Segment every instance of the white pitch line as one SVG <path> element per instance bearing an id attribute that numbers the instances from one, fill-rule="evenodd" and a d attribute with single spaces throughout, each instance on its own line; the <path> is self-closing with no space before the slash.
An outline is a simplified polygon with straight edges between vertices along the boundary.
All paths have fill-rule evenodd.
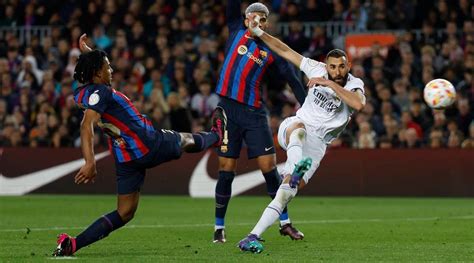
<path id="1" fill-rule="evenodd" d="M 50 260 L 75 260 L 79 259 L 77 257 L 67 256 L 62 256 L 60 257 L 49 257 Z"/>
<path id="2" fill-rule="evenodd" d="M 474 220 L 474 215 L 466 215 L 464 216 L 442 217 L 432 217 L 410 218 L 380 218 L 358 219 L 338 219 L 316 220 L 310 220 L 292 221 L 296 224 L 328 224 L 351 223 L 378 222 L 395 222 L 406 221 L 410 222 L 417 221 L 425 221 L 448 220 Z M 127 225 L 123 228 L 178 228 L 201 227 L 212 227 L 215 225 L 213 224 L 156 224 L 154 225 Z M 67 230 L 84 229 L 87 227 L 85 226 L 80 227 L 76 226 L 69 226 L 71 227 L 64 226 L 56 227 L 34 228 L 29 228 L 30 231 L 42 231 L 63 230 Z M 13 229 L 0 229 L 0 232 L 23 232 L 27 231 L 26 226 L 25 228 Z M 244 223 L 236 223 L 230 224 L 236 226 L 252 226 L 256 224 L 256 222 L 246 222 Z"/>

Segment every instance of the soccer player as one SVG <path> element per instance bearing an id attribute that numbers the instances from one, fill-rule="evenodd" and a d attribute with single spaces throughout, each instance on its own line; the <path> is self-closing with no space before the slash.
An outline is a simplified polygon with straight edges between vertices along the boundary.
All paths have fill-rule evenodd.
<path id="1" fill-rule="evenodd" d="M 229 121 L 227 128 L 229 139 L 224 138 L 224 144 L 218 149 L 219 161 L 219 175 L 215 193 L 216 204 L 215 215 L 214 243 L 222 243 L 226 241 L 224 220 L 231 193 L 232 184 L 243 141 L 247 144 L 247 154 L 249 159 L 256 158 L 259 167 L 262 172 L 266 182 L 268 194 L 273 198 L 281 182 L 280 176 L 276 168 L 276 156 L 271 131 L 269 127 L 267 112 L 262 101 L 263 93 L 261 82 L 264 76 L 276 78 L 285 78 L 288 82 L 300 103 L 303 103 L 306 95 L 306 90 L 297 77 L 293 67 L 286 61 L 275 54 L 260 40 L 253 35 L 248 29 L 248 19 L 243 19 L 240 9 L 242 1 L 236 0 L 228 0 L 227 5 L 226 18 L 229 31 L 229 38 L 226 44 L 225 58 L 216 89 L 216 93 L 221 96 L 219 106 L 225 110 Z M 285 208 L 280 217 L 281 228 L 279 232 L 283 235 L 288 235 L 293 239 L 302 239 L 304 235 L 292 226 Z M 258 14 L 263 18 L 259 21 L 263 30 L 268 26 L 266 20 L 270 10 L 262 3 L 253 3 L 246 8 L 245 15 Z M 266 72 L 277 72 L 271 75 Z"/>
<path id="2" fill-rule="evenodd" d="M 238 245 L 241 250 L 259 253 L 263 250 L 260 237 L 265 230 L 272 225 L 295 195 L 297 191 L 305 186 L 313 175 L 325 154 L 327 145 L 343 131 L 354 111 L 359 111 L 365 106 L 364 85 L 362 80 L 353 76 L 349 73 L 351 65 L 344 51 L 337 49 L 332 50 L 327 54 L 325 63 L 320 62 L 304 57 L 290 48 L 286 44 L 266 33 L 258 25 L 259 16 L 251 16 L 250 30 L 278 54 L 300 68 L 310 80 L 308 84 L 310 88 L 304 103 L 294 116 L 286 118 L 279 127 L 278 140 L 281 147 L 287 151 L 287 160 L 282 174 L 286 175 L 277 192 L 276 196 L 265 209 L 260 219 L 249 235 L 240 241 Z"/>
<path id="3" fill-rule="evenodd" d="M 224 110 L 218 107 L 213 114 L 211 132 L 203 132 L 192 134 L 166 130 L 155 130 L 148 119 L 140 114 L 128 98 L 122 93 L 111 88 L 112 76 L 112 69 L 105 52 L 98 50 L 92 50 L 85 44 L 86 36 L 80 37 L 80 46 L 84 53 L 79 58 L 74 73 L 74 79 L 85 84 L 74 91 L 74 99 L 78 106 L 84 109 L 84 116 L 80 127 L 82 153 L 86 162 L 75 176 L 75 184 L 92 183 L 97 173 L 93 149 L 94 125 L 98 125 L 108 136 L 109 146 L 115 160 L 118 197 L 117 209 L 99 218 L 75 238 L 65 234 L 60 234 L 57 241 L 58 245 L 52 255 L 56 256 L 68 256 L 89 245 L 107 236 L 112 232 L 122 227 L 133 218 L 139 202 L 140 190 L 145 178 L 146 170 L 168 161 L 180 158 L 182 151 L 189 152 L 200 152 L 212 146 L 220 146 L 227 121 Z"/>

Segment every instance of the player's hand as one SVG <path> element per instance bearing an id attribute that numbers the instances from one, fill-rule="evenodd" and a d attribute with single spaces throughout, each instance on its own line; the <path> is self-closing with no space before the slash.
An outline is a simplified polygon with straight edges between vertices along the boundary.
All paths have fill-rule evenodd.
<path id="1" fill-rule="evenodd" d="M 259 26 L 261 17 L 258 15 L 254 13 L 250 13 L 247 17 L 249 20 L 249 29 L 252 33 L 254 35 L 258 37 L 260 37 L 264 32 Z"/>
<path id="2" fill-rule="evenodd" d="M 84 166 L 83 165 L 77 174 L 76 174 L 75 178 L 75 182 L 76 184 L 80 184 L 84 183 L 85 184 L 90 182 L 94 183 L 95 181 L 95 177 L 97 173 L 95 162 L 94 164 L 90 164 L 86 163 Z"/>
<path id="3" fill-rule="evenodd" d="M 87 45 L 88 38 L 86 33 L 84 33 L 84 35 L 83 33 L 79 39 L 79 48 L 83 53 L 85 52 L 89 52 L 93 50 Z"/>
<path id="4" fill-rule="evenodd" d="M 317 78 L 312 78 L 308 81 L 307 86 L 309 87 L 313 87 L 315 85 L 319 85 L 326 86 L 330 87 L 333 82 L 333 81 L 320 77 L 315 77 Z"/>

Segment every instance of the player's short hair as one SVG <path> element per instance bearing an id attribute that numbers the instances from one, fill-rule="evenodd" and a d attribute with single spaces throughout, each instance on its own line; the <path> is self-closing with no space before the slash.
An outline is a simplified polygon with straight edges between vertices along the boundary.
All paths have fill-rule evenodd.
<path id="1" fill-rule="evenodd" d="M 345 57 L 347 60 L 347 55 L 343 50 L 339 49 L 334 49 L 330 51 L 329 51 L 326 57 L 326 61 L 327 61 L 329 57 L 339 58 L 341 57 Z"/>
<path id="2" fill-rule="evenodd" d="M 93 78 L 101 69 L 104 63 L 104 58 L 108 56 L 105 51 L 99 50 L 93 50 L 93 51 L 81 54 L 78 59 L 74 72 L 73 78 L 79 82 L 85 84 L 91 82 Z"/>
<path id="3" fill-rule="evenodd" d="M 269 10 L 264 4 L 257 2 L 248 6 L 245 11 L 245 15 L 248 15 L 249 13 L 258 12 L 264 13 L 268 18 L 269 12 Z"/>

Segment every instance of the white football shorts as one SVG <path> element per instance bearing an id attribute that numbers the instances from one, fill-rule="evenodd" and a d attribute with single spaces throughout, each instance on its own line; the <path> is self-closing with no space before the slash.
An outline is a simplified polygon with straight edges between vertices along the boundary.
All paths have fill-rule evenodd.
<path id="1" fill-rule="evenodd" d="M 287 147 L 286 140 L 286 131 L 288 127 L 295 123 L 300 122 L 304 124 L 306 129 L 306 140 L 303 144 L 303 158 L 308 157 L 312 157 L 312 164 L 311 169 L 307 171 L 303 177 L 304 182 L 307 184 L 317 169 L 326 152 L 327 144 L 323 141 L 321 137 L 314 127 L 308 125 L 301 119 L 296 116 L 292 116 L 287 118 L 280 124 L 278 132 L 278 141 L 280 146 L 286 151 Z M 294 166 L 287 162 L 284 167 L 280 174 L 285 175 L 293 173 Z"/>

